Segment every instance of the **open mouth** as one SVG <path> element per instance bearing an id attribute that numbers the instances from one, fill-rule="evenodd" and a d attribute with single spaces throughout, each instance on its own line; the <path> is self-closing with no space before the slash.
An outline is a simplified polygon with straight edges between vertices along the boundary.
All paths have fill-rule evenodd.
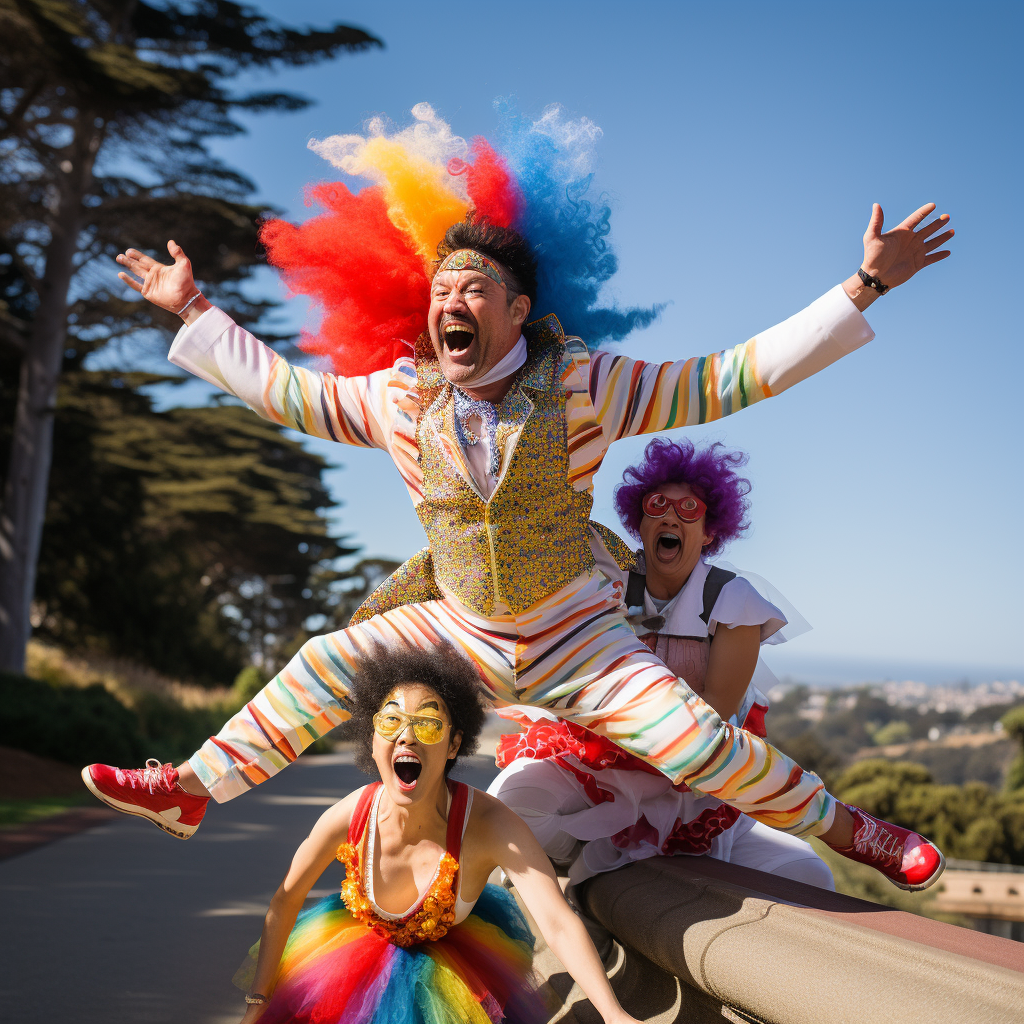
<path id="1" fill-rule="evenodd" d="M 451 352 L 462 352 L 469 348 L 475 337 L 475 332 L 469 325 L 461 322 L 451 322 L 444 327 L 444 337 L 445 345 Z"/>
<path id="2" fill-rule="evenodd" d="M 393 763 L 393 769 L 402 789 L 410 790 L 414 789 L 422 770 L 422 764 L 414 755 L 406 754 L 396 758 Z"/>
<path id="3" fill-rule="evenodd" d="M 676 534 L 667 532 L 658 535 L 656 546 L 656 552 L 660 561 L 671 561 L 680 551 L 682 546 L 681 540 Z"/>

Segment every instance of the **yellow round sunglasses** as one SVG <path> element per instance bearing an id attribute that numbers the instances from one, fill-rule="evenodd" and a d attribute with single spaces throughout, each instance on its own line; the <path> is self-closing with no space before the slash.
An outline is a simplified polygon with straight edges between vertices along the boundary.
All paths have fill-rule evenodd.
<path id="1" fill-rule="evenodd" d="M 378 711 L 373 718 L 374 728 L 378 735 L 387 740 L 393 740 L 411 724 L 416 738 L 425 745 L 434 745 L 443 739 L 445 723 L 440 719 L 431 716 L 408 714 L 398 710 L 389 709 Z"/>

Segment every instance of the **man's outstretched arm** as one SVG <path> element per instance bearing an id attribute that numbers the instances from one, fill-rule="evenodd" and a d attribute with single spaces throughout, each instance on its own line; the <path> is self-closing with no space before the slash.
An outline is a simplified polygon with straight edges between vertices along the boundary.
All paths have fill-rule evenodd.
<path id="1" fill-rule="evenodd" d="M 883 218 L 881 207 L 875 203 L 864 238 L 864 259 L 858 272 L 788 320 L 731 349 L 662 365 L 599 352 L 591 360 L 590 391 L 596 413 L 608 440 L 706 422 L 728 415 L 764 398 L 776 395 L 870 341 L 874 334 L 861 314 L 881 293 L 904 283 L 920 270 L 951 255 L 940 248 L 954 236 L 945 213 L 917 228 L 936 208 L 927 203 L 889 232 L 882 232 Z"/>
<path id="2" fill-rule="evenodd" d="M 168 357 L 172 362 L 238 398 L 266 419 L 316 436 L 364 447 L 387 447 L 389 384 L 393 384 L 391 370 L 367 376 L 340 377 L 291 365 L 203 297 L 193 279 L 191 265 L 181 247 L 171 240 L 167 248 L 174 261 L 169 267 L 132 248 L 116 258 L 129 272 L 119 272 L 119 278 L 156 305 L 180 315 L 185 326 L 175 339 Z"/>

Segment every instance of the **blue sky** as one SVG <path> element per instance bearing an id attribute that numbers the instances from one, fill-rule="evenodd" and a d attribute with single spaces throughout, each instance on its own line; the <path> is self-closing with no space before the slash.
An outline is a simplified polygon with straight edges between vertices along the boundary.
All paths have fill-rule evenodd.
<path id="1" fill-rule="evenodd" d="M 878 336 L 870 345 L 782 396 L 688 434 L 697 441 L 720 440 L 749 452 L 754 526 L 725 557 L 774 581 L 816 628 L 768 657 L 776 672 L 841 677 L 1006 678 L 1024 667 L 1021 514 L 1021 331 L 1015 315 L 1022 268 L 1019 227 L 1010 207 L 1021 186 L 1021 6 L 888 3 L 884 9 L 833 4 L 532 2 L 435 6 L 391 0 L 351 3 L 271 0 L 260 8 L 291 23 L 350 22 L 382 36 L 387 49 L 260 80 L 255 85 L 299 91 L 318 102 L 301 114 L 253 118 L 249 135 L 218 144 L 218 152 L 258 181 L 261 196 L 300 220 L 304 184 L 332 177 L 329 166 L 305 148 L 309 138 L 359 130 L 364 119 L 379 111 L 404 124 L 414 103 L 426 99 L 465 137 L 493 129 L 492 99 L 512 94 L 529 113 L 555 102 L 603 128 L 598 181 L 614 201 L 612 238 L 622 265 L 612 292 L 626 303 L 671 302 L 657 324 L 622 343 L 631 355 L 658 361 L 702 354 L 737 343 L 789 315 L 856 270 L 871 202 L 880 201 L 890 226 L 926 200 L 953 216 L 955 255 L 874 304 L 867 315 Z M 385 454 L 311 442 L 336 465 L 329 484 L 344 504 L 336 524 L 373 555 L 408 556 L 425 542 L 407 495 Z M 595 519 L 617 526 L 609 499 L 624 467 L 639 456 L 646 438 L 616 444 L 596 480 Z M 303 308 L 296 302 L 285 316 L 299 324 Z M 281 294 L 269 272 L 264 285 Z"/>

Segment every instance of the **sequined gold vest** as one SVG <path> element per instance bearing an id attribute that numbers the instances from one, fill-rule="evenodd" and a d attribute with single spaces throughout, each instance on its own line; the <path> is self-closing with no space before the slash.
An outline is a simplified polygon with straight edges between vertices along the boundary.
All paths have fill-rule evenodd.
<path id="1" fill-rule="evenodd" d="M 593 500 L 589 491 L 576 491 L 569 482 L 565 389 L 559 376 L 565 340 L 554 316 L 532 323 L 525 331 L 530 352 L 512 387 L 498 406 L 497 445 L 504 451 L 506 441 L 522 426 L 512 456 L 503 461 L 502 474 L 489 500 L 485 500 L 455 460 L 462 455 L 454 428 L 453 388 L 441 376 L 433 350 L 422 344 L 417 351 L 418 384 L 426 406 L 416 428 L 425 495 L 416 510 L 428 537 L 436 580 L 461 603 L 486 617 L 500 600 L 515 614 L 523 611 L 595 566 L 589 543 L 588 519 Z"/>

